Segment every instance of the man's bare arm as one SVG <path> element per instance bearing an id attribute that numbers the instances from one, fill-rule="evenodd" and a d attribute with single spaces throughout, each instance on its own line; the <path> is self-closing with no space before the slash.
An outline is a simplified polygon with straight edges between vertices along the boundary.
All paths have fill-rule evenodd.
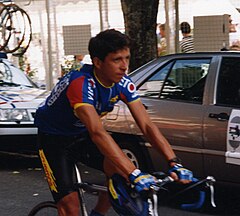
<path id="1" fill-rule="evenodd" d="M 177 157 L 176 156 L 170 145 L 166 139 L 162 134 L 157 127 L 151 120 L 145 108 L 140 100 L 129 104 L 129 108 L 137 124 L 143 133 L 144 135 L 153 146 L 156 149 L 164 154 L 167 160 L 169 160 L 175 157 Z"/>
<path id="2" fill-rule="evenodd" d="M 75 110 L 76 114 L 81 121 L 86 127 L 89 133 L 92 140 L 97 146 L 101 153 L 113 163 L 123 172 L 128 176 L 136 168 L 122 151 L 119 146 L 118 146 L 114 140 L 104 128 L 100 119 L 95 109 L 92 105 L 84 105 L 79 107 Z"/>

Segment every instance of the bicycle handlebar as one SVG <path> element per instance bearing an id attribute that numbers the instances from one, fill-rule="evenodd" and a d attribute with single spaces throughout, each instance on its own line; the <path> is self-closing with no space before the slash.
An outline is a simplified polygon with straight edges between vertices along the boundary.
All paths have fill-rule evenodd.
<path id="1" fill-rule="evenodd" d="M 216 205 L 214 199 L 214 188 L 213 184 L 215 183 L 215 179 L 211 176 L 208 176 L 207 178 L 200 180 L 199 180 L 195 178 L 193 180 L 193 185 L 190 186 L 184 190 L 183 191 L 183 192 L 188 189 L 189 190 L 193 188 L 203 184 L 206 183 L 206 185 L 210 190 L 210 196 L 211 204 L 215 209 Z M 195 203 L 183 204 L 182 203 L 181 208 L 187 210 L 191 210 L 198 209 L 202 207 L 205 201 L 206 195 L 206 191 L 200 190 L 199 193 L 198 201 L 194 202 Z"/>
<path id="2" fill-rule="evenodd" d="M 197 178 L 193 178 L 193 179 L 192 183 L 189 183 L 190 185 L 184 189 L 174 194 L 174 195 L 172 198 L 180 195 L 188 191 L 201 185 L 205 185 L 205 187 L 210 189 L 210 198 L 211 204 L 213 207 L 217 207 L 216 206 L 214 199 L 214 183 L 216 182 L 215 178 L 211 176 L 207 176 L 205 179 L 199 180 Z M 181 208 L 185 210 L 191 210 L 198 209 L 202 207 L 205 201 L 206 195 L 206 191 L 202 190 L 199 190 L 199 196 L 197 201 L 193 203 L 187 203 L 181 204 Z M 157 178 L 157 182 L 156 184 L 151 186 L 151 189 L 156 192 L 157 192 L 162 189 L 165 189 L 164 186 L 175 181 L 169 176 L 164 177 L 166 178 L 160 179 L 162 178 Z"/>

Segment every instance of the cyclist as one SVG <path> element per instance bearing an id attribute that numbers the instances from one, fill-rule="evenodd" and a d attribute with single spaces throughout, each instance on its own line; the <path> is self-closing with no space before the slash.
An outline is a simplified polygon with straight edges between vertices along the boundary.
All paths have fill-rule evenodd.
<path id="1" fill-rule="evenodd" d="M 126 180 L 134 184 L 139 192 L 150 189 L 149 188 L 155 181 L 154 177 L 141 171 L 135 167 L 104 128 L 101 121 L 101 117 L 113 110 L 114 105 L 117 101 L 121 100 L 127 104 L 135 120 L 145 136 L 158 151 L 163 153 L 172 168 L 171 173 L 174 179 L 186 182 L 190 182 L 192 174 L 190 170 L 183 168 L 168 142 L 159 131 L 157 127 L 152 123 L 136 91 L 136 87 L 131 80 L 126 74 L 128 68 L 130 57 L 130 41 L 128 37 L 120 32 L 113 29 L 109 29 L 101 32 L 94 37 L 90 39 L 88 47 L 90 56 L 92 60 L 93 65 L 84 64 L 80 71 L 71 71 L 59 80 L 44 104 L 39 107 L 36 113 L 35 124 L 38 128 L 38 143 L 39 153 L 52 195 L 57 204 L 59 215 L 79 215 L 79 202 L 77 193 L 73 188 L 72 172 L 74 164 L 78 160 L 82 161 L 88 165 L 102 165 L 97 169 L 102 169 L 108 177 L 114 173 L 118 173 L 125 177 Z M 91 216 L 97 216 L 104 215 L 110 207 L 110 204 L 107 192 L 99 195 L 98 203 L 91 213 Z"/>

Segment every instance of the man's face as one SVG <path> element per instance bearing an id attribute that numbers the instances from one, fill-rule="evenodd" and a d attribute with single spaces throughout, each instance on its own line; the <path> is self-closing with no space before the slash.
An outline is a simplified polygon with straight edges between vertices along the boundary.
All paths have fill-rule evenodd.
<path id="1" fill-rule="evenodd" d="M 94 66 L 95 64 L 95 70 L 97 77 L 101 82 L 102 84 L 106 86 L 110 86 L 114 83 L 118 83 L 122 78 L 124 76 L 128 69 L 130 57 L 130 49 L 126 47 L 126 48 L 110 53 L 105 57 L 104 61 L 102 61 L 98 59 L 96 64 L 95 62 Z"/>

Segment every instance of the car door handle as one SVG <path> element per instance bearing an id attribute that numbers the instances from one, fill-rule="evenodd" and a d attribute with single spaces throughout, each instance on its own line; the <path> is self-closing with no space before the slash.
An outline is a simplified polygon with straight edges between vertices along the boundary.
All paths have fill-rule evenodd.
<path id="1" fill-rule="evenodd" d="M 220 121 L 224 121 L 229 120 L 229 115 L 226 113 L 217 113 L 219 114 L 214 113 L 210 113 L 209 116 L 211 118 L 215 118 Z"/>

